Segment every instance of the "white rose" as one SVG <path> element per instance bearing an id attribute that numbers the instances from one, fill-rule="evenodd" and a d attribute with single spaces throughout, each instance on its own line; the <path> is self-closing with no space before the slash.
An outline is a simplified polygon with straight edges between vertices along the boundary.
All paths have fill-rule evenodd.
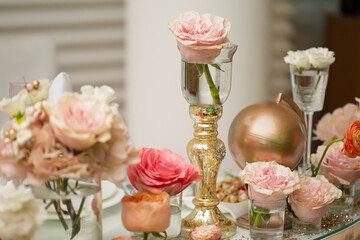
<path id="1" fill-rule="evenodd" d="M 116 97 L 115 95 L 115 91 L 110 87 L 104 85 L 99 88 L 100 87 L 95 87 L 88 85 L 84 85 L 86 86 L 82 86 L 80 90 L 82 94 L 82 95 L 94 97 L 98 100 L 103 103 L 108 104 L 113 101 Z"/>
<path id="2" fill-rule="evenodd" d="M 49 81 L 49 79 L 42 79 L 37 81 L 39 81 L 39 88 L 37 89 L 33 89 L 29 92 L 28 97 L 26 103 L 29 104 L 33 104 L 33 105 L 38 102 L 45 100 L 47 100 L 50 86 L 51 86 L 52 82 L 53 81 Z"/>
<path id="3" fill-rule="evenodd" d="M 16 188 L 13 183 L 8 183 L 0 192 L 0 238 L 3 240 L 25 240 L 30 239 L 38 228 L 38 225 L 43 223 L 46 219 L 46 212 L 42 204 L 36 201 L 31 191 L 31 189 L 21 185 Z"/>
<path id="4" fill-rule="evenodd" d="M 285 62 L 294 66 L 299 70 L 302 69 L 302 70 L 306 70 L 310 68 L 310 64 L 309 59 L 307 54 L 303 51 L 297 50 L 299 51 L 288 51 L 288 55 L 284 57 L 284 60 Z"/>
<path id="5" fill-rule="evenodd" d="M 26 100 L 28 97 L 28 93 L 26 89 L 23 89 L 15 96 L 10 99 L 11 98 L 3 98 L 1 102 L 0 103 L 0 110 L 2 111 L 10 117 L 14 117 L 19 114 L 23 115 L 25 111 L 26 107 Z"/>
<path id="6" fill-rule="evenodd" d="M 307 55 L 312 66 L 317 69 L 322 69 L 329 66 L 330 65 L 335 61 L 334 52 L 328 50 L 328 48 L 324 48 L 318 47 L 320 48 L 311 48 L 305 51 Z"/>

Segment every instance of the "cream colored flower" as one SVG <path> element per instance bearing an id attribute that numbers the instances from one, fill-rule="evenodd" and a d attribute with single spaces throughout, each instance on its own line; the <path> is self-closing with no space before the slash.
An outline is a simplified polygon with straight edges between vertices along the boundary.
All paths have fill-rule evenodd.
<path id="1" fill-rule="evenodd" d="M 0 238 L 3 240 L 28 240 L 33 236 L 39 225 L 43 223 L 46 219 L 46 212 L 42 204 L 36 201 L 31 191 L 31 189 L 21 185 L 22 186 L 15 187 L 13 183 L 9 183 L 0 191 Z"/>
<path id="2" fill-rule="evenodd" d="M 318 69 L 322 69 L 329 66 L 330 65 L 335 61 L 334 53 L 333 51 L 329 51 L 328 48 L 324 48 L 318 47 L 320 48 L 311 48 L 305 51 L 305 52 L 309 59 L 310 63 L 314 68 Z"/>
<path id="3" fill-rule="evenodd" d="M 0 110 L 2 111 L 10 117 L 14 117 L 18 115 L 23 115 L 25 111 L 26 105 L 26 101 L 28 97 L 28 93 L 26 89 L 23 89 L 15 96 L 11 98 L 3 98 L 1 102 L 0 103 Z"/>
<path id="4" fill-rule="evenodd" d="M 293 65 L 295 67 L 299 70 L 306 70 L 310 68 L 310 64 L 308 55 L 303 51 L 298 50 L 296 51 L 288 51 L 287 53 L 288 55 L 284 57 L 284 61 L 289 64 Z"/>
<path id="5" fill-rule="evenodd" d="M 42 80 L 38 80 L 40 84 L 38 89 L 33 89 L 30 91 L 29 92 L 27 100 L 26 98 L 26 103 L 29 104 L 33 104 L 33 105 L 41 101 L 47 100 L 49 92 L 49 89 L 52 83 L 53 82 L 48 80 L 50 79 L 40 79 Z"/>

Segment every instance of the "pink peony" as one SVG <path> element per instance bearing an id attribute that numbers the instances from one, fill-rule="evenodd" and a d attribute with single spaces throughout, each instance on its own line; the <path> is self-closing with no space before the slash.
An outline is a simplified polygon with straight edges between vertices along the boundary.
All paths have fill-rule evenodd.
<path id="1" fill-rule="evenodd" d="M 190 11 L 182 14 L 173 21 L 169 22 L 168 26 L 170 30 L 174 35 L 178 43 L 179 49 L 185 61 L 196 63 L 208 63 L 219 55 L 222 48 L 231 45 L 227 37 L 231 27 L 229 20 L 225 19 L 221 17 L 209 14 L 200 15 L 200 14 L 194 11 Z"/>
<path id="2" fill-rule="evenodd" d="M 143 192 L 139 192 L 133 196 L 125 196 L 122 200 L 122 222 L 124 226 L 128 231 L 135 232 L 161 232 L 166 230 L 170 224 L 171 211 L 170 204 L 170 198 L 168 194 L 164 192 L 160 194 L 148 194 Z"/>
<path id="3" fill-rule="evenodd" d="M 324 158 L 321 166 L 321 170 L 324 176 L 325 176 L 333 183 L 338 186 L 343 185 L 351 185 L 357 181 L 360 177 L 360 157 L 353 158 L 346 156 L 342 150 L 343 146 L 343 142 L 337 142 L 330 146 Z M 325 146 L 319 146 L 316 154 L 312 158 L 312 163 L 317 166 L 325 149 Z"/>
<path id="4" fill-rule="evenodd" d="M 259 162 L 247 163 L 245 167 L 241 173 L 241 176 L 246 184 L 248 184 L 249 193 L 249 198 L 258 201 L 274 201 L 278 200 L 283 199 L 289 194 L 300 187 L 298 175 L 290 170 L 290 168 L 280 165 L 273 161 L 271 162 Z"/>
<path id="5" fill-rule="evenodd" d="M 333 113 L 328 113 L 323 116 L 318 123 L 316 128 L 314 131 L 317 139 L 324 141 L 325 144 L 329 143 L 332 139 L 341 138 L 345 137 L 348 126 L 356 120 L 360 119 L 360 107 L 354 104 L 349 103 L 344 106 L 336 109 Z"/>
<path id="6" fill-rule="evenodd" d="M 328 204 L 341 197 L 342 192 L 327 180 L 324 176 L 319 175 L 315 178 L 313 177 L 301 176 L 300 179 L 301 188 L 297 190 L 290 194 L 289 198 L 292 209 L 297 217 L 305 221 L 314 221 L 320 218 L 326 214 Z"/>
<path id="7" fill-rule="evenodd" d="M 140 163 L 129 165 L 127 172 L 130 182 L 137 190 L 155 194 L 158 194 L 164 191 L 173 196 L 181 192 L 194 181 L 201 181 L 202 177 L 199 173 L 201 170 L 197 165 L 190 164 L 181 156 L 166 149 L 159 150 L 150 148 L 142 148 L 139 153 Z"/>
<path id="8" fill-rule="evenodd" d="M 108 105 L 99 101 L 93 97 L 80 95 L 76 93 L 66 93 L 59 98 L 55 104 L 46 107 L 50 117 L 50 123 L 58 140 L 71 149 L 81 151 L 91 146 L 97 142 L 106 142 L 111 138 L 110 129 L 113 117 L 112 112 Z"/>

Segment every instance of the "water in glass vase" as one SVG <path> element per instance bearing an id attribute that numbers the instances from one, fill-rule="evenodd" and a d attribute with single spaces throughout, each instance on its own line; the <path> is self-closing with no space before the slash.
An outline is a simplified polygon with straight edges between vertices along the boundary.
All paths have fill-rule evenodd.
<path id="1" fill-rule="evenodd" d="M 101 213 L 101 208 L 102 204 L 101 197 L 101 192 L 99 187 L 96 183 L 89 181 L 81 181 L 69 180 L 66 187 L 70 191 L 66 193 L 62 192 L 58 193 L 46 186 L 33 187 L 33 192 L 36 198 L 43 202 L 47 208 L 48 218 L 45 223 L 41 225 L 39 229 L 31 240 L 66 240 L 70 239 L 79 240 L 102 240 Z M 58 183 L 55 181 L 50 181 L 51 187 L 56 188 Z"/>
<path id="2" fill-rule="evenodd" d="M 182 91 L 185 98 L 189 104 L 198 106 L 203 105 L 220 105 L 225 102 L 229 95 L 231 87 L 231 73 L 232 63 L 230 62 L 221 63 L 213 64 L 203 64 L 189 63 L 182 60 Z"/>
<path id="3" fill-rule="evenodd" d="M 266 239 L 270 239 L 274 240 L 283 238 L 283 234 L 285 214 L 285 200 L 274 201 L 268 202 L 261 201 L 249 200 L 249 217 L 250 235 L 251 239 L 259 240 Z"/>
<path id="4" fill-rule="evenodd" d="M 314 69 L 301 71 L 301 75 L 296 69 L 291 69 L 291 79 L 293 98 L 298 105 L 301 110 L 305 112 L 312 112 L 321 111 L 323 108 L 325 93 L 326 88 L 328 79 L 328 68 L 320 71 Z"/>

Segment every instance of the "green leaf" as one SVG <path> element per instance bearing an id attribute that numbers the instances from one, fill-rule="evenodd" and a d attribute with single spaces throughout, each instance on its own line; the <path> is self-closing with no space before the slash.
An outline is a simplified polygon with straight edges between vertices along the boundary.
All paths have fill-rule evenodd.
<path id="1" fill-rule="evenodd" d="M 261 214 L 262 219 L 266 222 L 268 222 L 270 220 L 271 216 L 271 214 Z"/>
<path id="2" fill-rule="evenodd" d="M 204 64 L 194 64 L 196 67 L 198 72 L 198 76 L 190 80 L 194 80 L 198 79 L 203 75 L 204 71 Z"/>
<path id="3" fill-rule="evenodd" d="M 218 64 L 210 64 L 211 66 L 223 72 L 225 71 L 223 70 L 222 70 Z"/>

